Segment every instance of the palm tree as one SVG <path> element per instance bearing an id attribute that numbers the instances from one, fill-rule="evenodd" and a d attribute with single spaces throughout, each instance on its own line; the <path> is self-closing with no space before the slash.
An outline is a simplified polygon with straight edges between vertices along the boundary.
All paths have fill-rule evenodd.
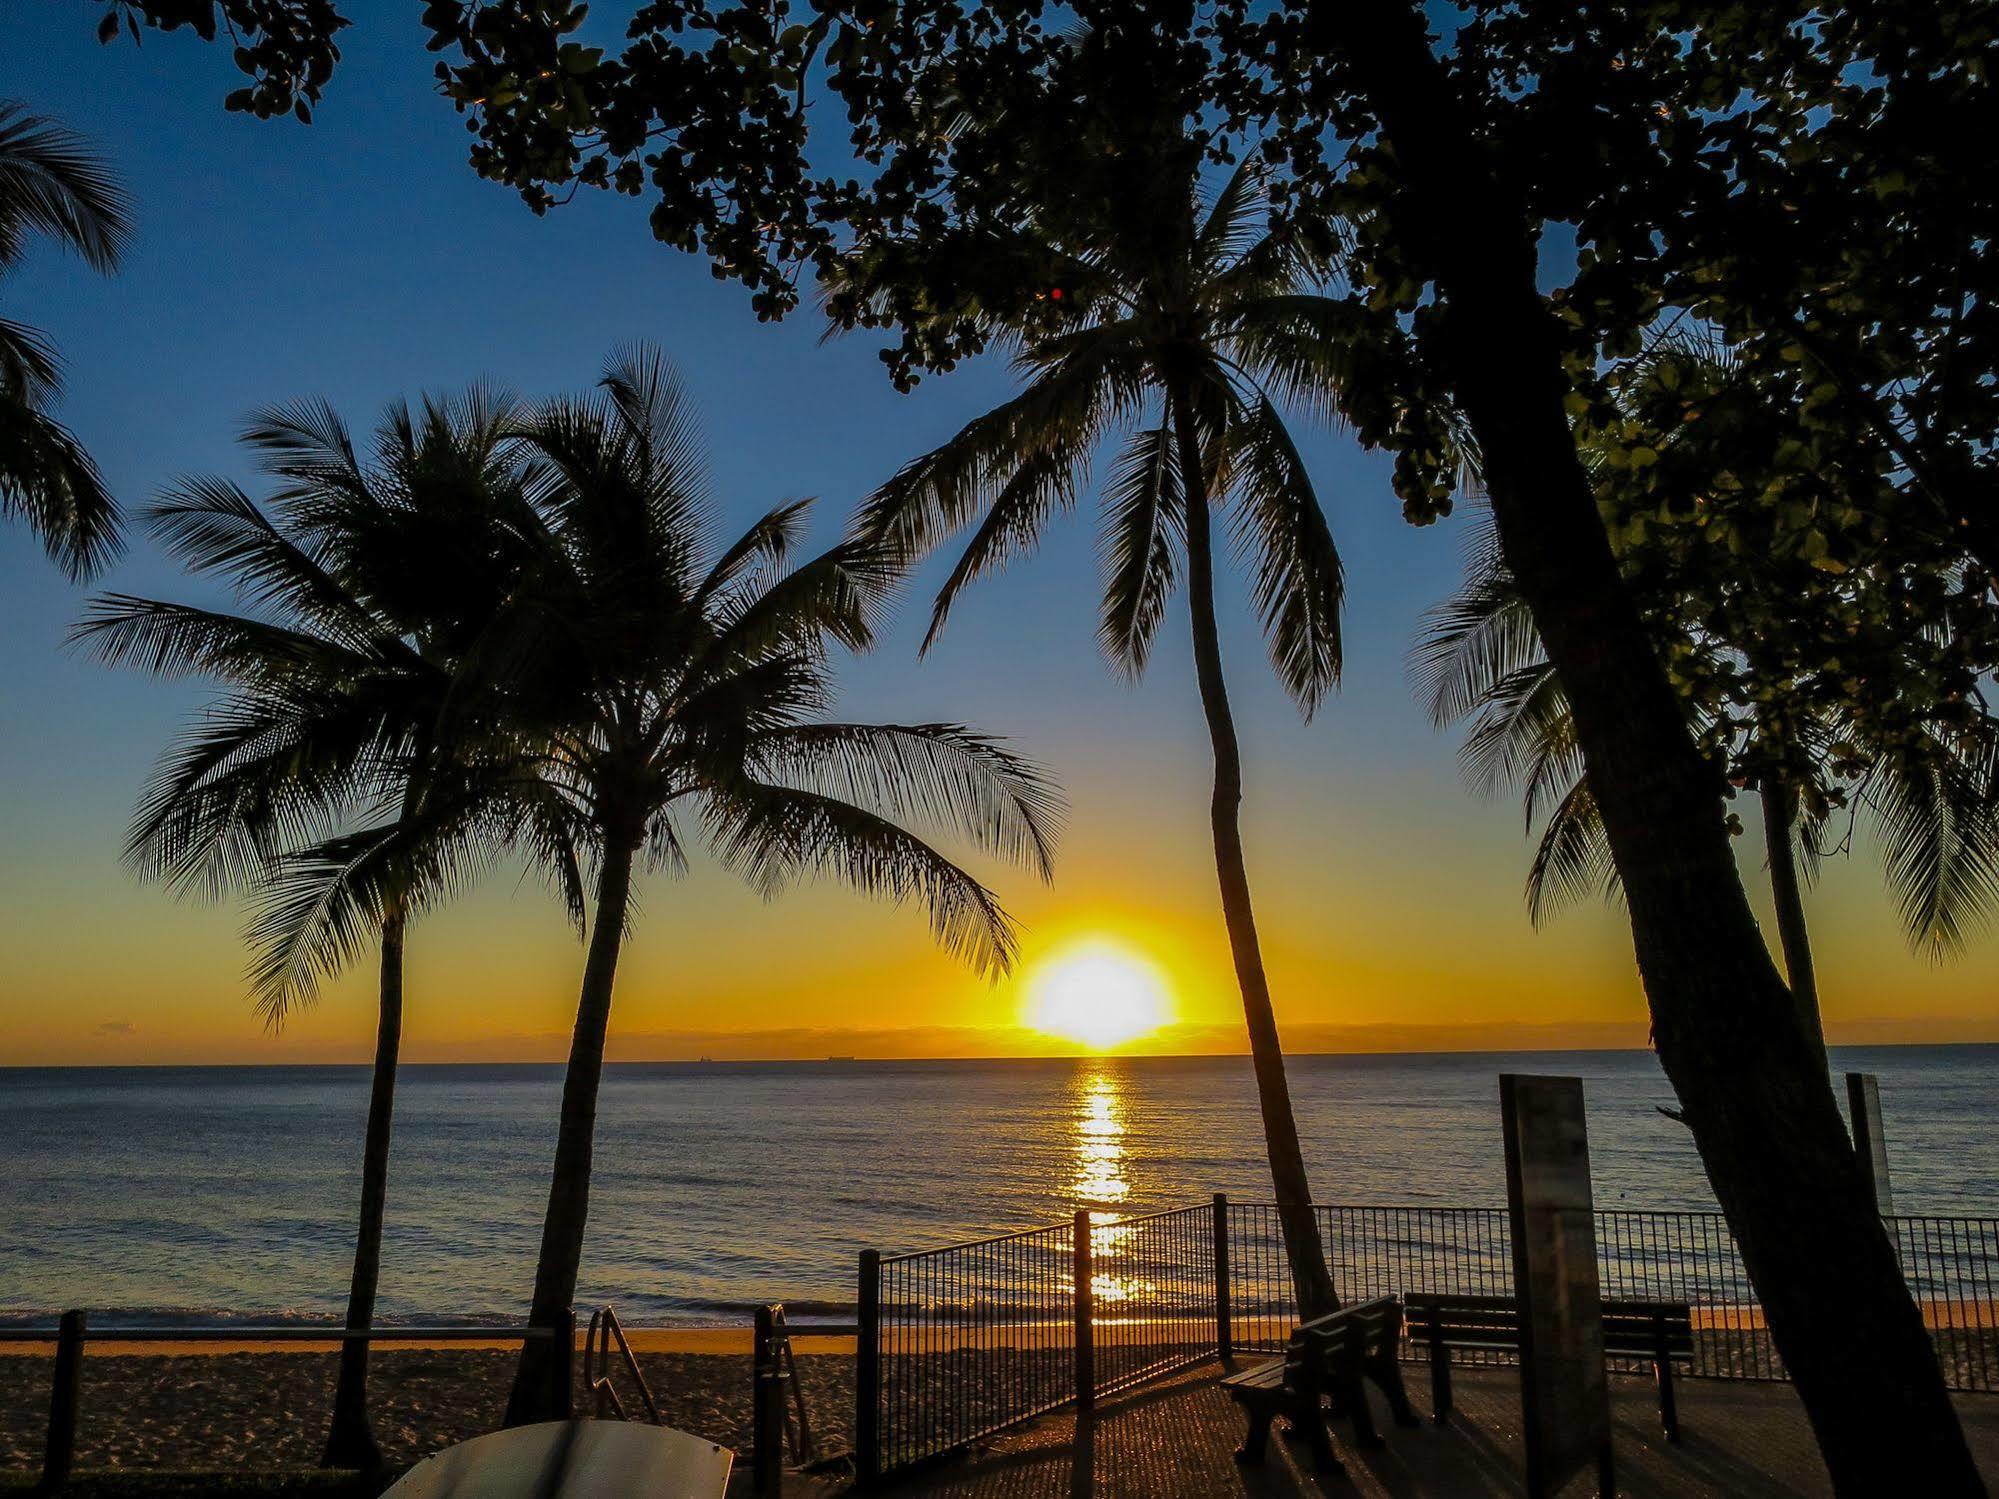
<path id="1" fill-rule="evenodd" d="M 547 553 L 539 578 L 523 593 L 520 636 L 535 659 L 512 666 L 525 721 L 544 725 L 544 782 L 562 795 L 594 864 L 594 901 L 530 1316 L 536 1327 L 563 1327 L 573 1300 L 588 1214 L 595 1116 L 617 965 L 640 867 L 683 867 L 687 839 L 697 826 L 715 857 L 767 894 L 802 876 L 827 873 L 870 895 L 925 903 L 936 939 L 982 971 L 1005 971 L 1015 955 L 1014 927 L 992 893 L 904 824 L 919 821 L 1047 875 L 1059 799 L 1036 769 L 987 737 L 954 725 L 818 722 L 832 695 L 828 648 L 866 646 L 888 571 L 868 548 L 849 542 L 786 571 L 810 502 L 781 504 L 729 545 L 715 546 L 696 428 L 681 389 L 656 354 L 642 352 L 614 361 L 596 398 L 549 404 L 524 429 L 544 473 L 538 500 L 548 518 Z M 507 1411 L 509 1425 L 544 1418 L 569 1404 L 549 1343 L 525 1342 Z"/>
<path id="2" fill-rule="evenodd" d="M 1999 737 L 1990 719 L 1894 729 L 1871 719 L 1776 701 L 1761 706 L 1739 752 L 1754 760 L 1780 950 L 1802 1027 L 1823 1053 L 1823 1028 L 1803 891 L 1815 875 L 1842 802 L 1870 825 L 1883 852 L 1885 877 L 1912 947 L 1939 959 L 1960 949 L 1973 926 L 1999 904 L 1999 826 L 1993 818 Z M 1521 791 L 1528 826 L 1542 825 L 1525 890 L 1529 913 L 1536 925 L 1570 902 L 1592 894 L 1614 895 L 1621 889 L 1605 830 L 1589 786 L 1567 695 L 1538 638 L 1526 603 L 1489 534 L 1474 546 L 1469 579 L 1459 594 L 1430 611 L 1413 660 L 1416 681 L 1438 727 L 1470 722 L 1459 758 L 1467 779 L 1483 793 L 1510 786 Z M 1689 698 L 1697 733 L 1712 739 L 1718 715 Z M 1856 766 L 1863 766 L 1850 793 L 1837 785 Z"/>
<path id="3" fill-rule="evenodd" d="M 73 578 L 87 577 L 118 551 L 120 514 L 93 461 L 72 433 L 48 414 L 62 390 L 60 361 L 45 336 L 32 327 L 0 317 L 0 517 L 24 518 L 51 556 Z M 100 272 L 114 271 L 129 233 L 129 204 L 123 189 L 82 138 L 14 101 L 0 100 L 0 275 L 18 264 L 37 234 L 69 248 Z"/>
<path id="4" fill-rule="evenodd" d="M 512 781 L 495 797 L 504 758 L 492 708 L 462 684 L 524 554 L 517 520 L 527 512 L 507 396 L 477 389 L 463 400 L 391 408 L 365 461 L 335 411 L 316 403 L 270 409 L 252 420 L 245 439 L 278 485 L 266 507 L 220 479 L 186 480 L 147 513 L 152 532 L 190 571 L 228 576 L 255 613 L 239 615 L 115 594 L 98 600 L 77 632 L 107 662 L 140 664 L 161 675 L 216 677 L 231 689 L 167 756 L 145 793 L 127 842 L 127 857 L 140 872 L 182 890 L 254 892 L 252 990 L 273 1028 L 373 939 L 379 941 L 379 1013 L 346 1327 L 371 1327 L 379 1279 L 409 923 L 503 848 L 526 844 L 575 892 L 574 861 Z M 367 1340 L 345 1341 L 325 1464 L 374 1469 L 383 1461 L 367 1417 Z"/>
<path id="5" fill-rule="evenodd" d="M 1199 191 L 1200 150 L 1179 127 L 1084 103 L 1058 162 L 1023 170 L 1012 225 L 970 225 L 928 262 L 914 241 L 866 240 L 828 274 L 828 302 L 837 323 L 884 323 L 913 283 L 963 287 L 1025 267 L 1043 288 L 1037 298 L 977 297 L 951 313 L 982 340 L 1011 350 L 1024 390 L 897 474 L 864 502 L 857 530 L 913 563 L 968 526 L 972 536 L 934 601 L 926 651 L 965 585 L 1033 549 L 1056 512 L 1072 509 L 1096 448 L 1112 436 L 1123 443 L 1102 496 L 1103 591 L 1098 641 L 1116 669 L 1134 680 L 1143 672 L 1174 585 L 1185 581 L 1198 688 L 1214 759 L 1211 825 L 1222 909 L 1242 999 L 1286 1252 L 1304 1316 L 1338 1307 L 1315 1221 L 1256 924 L 1240 827 L 1244 770 L 1219 644 L 1213 535 L 1215 510 L 1227 513 L 1279 681 L 1308 718 L 1339 678 L 1343 569 L 1313 486 L 1278 407 L 1288 401 L 1324 408 L 1334 391 L 1346 342 L 1340 309 L 1320 293 L 1329 265 L 1303 236 L 1266 233 L 1265 180 L 1247 163 L 1210 196 Z"/>

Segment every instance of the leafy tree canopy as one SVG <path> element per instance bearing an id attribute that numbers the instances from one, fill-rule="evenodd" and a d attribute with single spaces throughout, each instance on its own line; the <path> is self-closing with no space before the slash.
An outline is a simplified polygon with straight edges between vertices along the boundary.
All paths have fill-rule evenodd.
<path id="1" fill-rule="evenodd" d="M 1483 169 L 1576 243 L 1572 266 L 1543 254 L 1579 436 L 1611 475 L 1604 512 L 1629 573 L 1670 573 L 1653 595 L 1681 600 L 1683 639 L 1662 642 L 1674 673 L 1733 673 L 1727 694 L 1746 702 L 1801 691 L 1916 720 L 1978 712 L 1977 685 L 1998 656 L 1988 595 L 1999 566 L 1999 322 L 1992 311 L 1999 195 L 1978 142 L 1999 135 L 1988 57 L 1999 19 L 1993 0 L 1918 7 L 1863 0 L 1825 7 L 1656 0 L 1607 8 L 1577 0 L 1474 0 L 1439 44 L 1444 79 L 1477 127 Z M 1003 0 L 736 5 L 713 0 L 655 0 L 607 22 L 568 0 L 433 0 L 424 11 L 442 90 L 467 118 L 473 166 L 543 212 L 584 186 L 651 198 L 652 232 L 748 285 L 760 317 L 794 308 L 807 273 L 863 265 L 873 297 L 830 297 L 835 320 L 898 330 L 883 356 L 900 385 L 981 349 L 989 329 L 1057 317 L 1048 267 L 1017 258 L 938 253 L 1016 215 L 1030 179 L 1102 191 L 1070 99 L 1176 98 L 1191 151 L 1218 168 L 1255 153 L 1269 169 L 1273 233 L 1323 238 L 1339 273 L 1325 335 L 1344 347 L 1340 410 L 1362 442 L 1392 450 L 1404 512 L 1420 524 L 1450 511 L 1469 458 L 1448 384 L 1432 267 L 1441 237 L 1478 233 L 1472 207 L 1412 192 L 1322 11 L 1306 3 Z M 319 96 L 343 20 L 322 0 L 121 0 L 113 16 L 235 30 L 253 85 L 230 102 L 265 114 Z M 1723 375 L 1656 358 L 1660 347 L 1692 335 L 1720 351 Z M 1687 643 L 1693 636 L 1763 644 L 1720 665 Z M 1764 572 L 1762 585 L 1739 587 L 1744 557 Z"/>

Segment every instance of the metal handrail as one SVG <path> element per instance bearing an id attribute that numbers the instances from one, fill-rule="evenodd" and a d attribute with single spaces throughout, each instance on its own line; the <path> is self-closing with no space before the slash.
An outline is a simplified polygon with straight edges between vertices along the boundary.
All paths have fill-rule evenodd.
<path id="1" fill-rule="evenodd" d="M 652 1425 L 664 1425 L 659 1410 L 614 1309 L 607 1304 L 592 1313 L 586 1336 L 585 1351 L 586 1387 L 596 1399 L 598 1416 L 611 1412 L 620 1420 L 630 1419 L 608 1372 L 611 1343 L 615 1342 Z"/>

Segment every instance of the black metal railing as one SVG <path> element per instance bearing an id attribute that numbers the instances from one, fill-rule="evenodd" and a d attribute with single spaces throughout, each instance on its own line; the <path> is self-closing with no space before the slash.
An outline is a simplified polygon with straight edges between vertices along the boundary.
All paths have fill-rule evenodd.
<path id="1" fill-rule="evenodd" d="M 1598 1210 L 1596 1230 L 1600 1292 L 1607 1299 L 1686 1302 L 1693 1311 L 1695 1377 L 1770 1380 L 1786 1379 L 1742 1260 L 1721 1214 L 1711 1210 Z M 1347 1299 L 1416 1292 L 1486 1295 L 1513 1294 L 1510 1235 L 1505 1209 L 1320 1205 L 1316 1211 L 1335 1284 Z M 1925 1313 L 1947 1382 L 1954 1390 L 1999 1392 L 1999 1219 L 1901 1215 L 1883 1220 L 1898 1250 L 1906 1282 Z M 1230 1292 L 1237 1347 L 1281 1348 L 1297 1312 L 1273 1203 L 1233 1202 L 1228 1206 Z M 1467 1362 L 1511 1362 L 1506 1354 L 1460 1350 L 1454 1357 Z"/>
<path id="2" fill-rule="evenodd" d="M 1217 1347 L 1214 1210 L 1206 1203 L 1124 1219 L 1096 1213 L 1091 1226 L 1093 1331 L 1093 1394 L 1103 1395 L 1135 1386 L 1215 1356 Z"/>
<path id="3" fill-rule="evenodd" d="M 1081 1211 L 1068 1223 L 905 1255 L 862 1254 L 857 1367 L 856 1462 L 863 1477 L 913 1465 L 1049 1411 L 1139 1385 L 1223 1353 L 1281 1349 L 1296 1321 L 1296 1305 L 1275 1203 L 1230 1201 L 1218 1193 L 1212 1202 L 1131 1217 Z M 1685 1302 L 1693 1312 L 1695 1377 L 1778 1381 L 1786 1377 L 1734 1242 L 1719 1212 L 1616 1210 L 1597 1212 L 1599 1282 L 1605 1299 Z M 1508 1215 L 1503 1208 L 1321 1205 L 1314 1210 L 1337 1289 L 1349 1300 L 1415 1292 L 1507 1296 L 1514 1290 Z M 1902 1216 L 1885 1220 L 1954 1390 L 1999 1392 L 1999 1219 Z M 1511 1363 L 1503 1351 L 1457 1350 L 1453 1359 L 1470 1363 Z M 1420 1361 L 1427 1351 L 1405 1344 L 1403 1356 Z"/>
<path id="4" fill-rule="evenodd" d="M 863 1257 L 856 1447 L 865 1472 L 904 1467 L 1075 1399 L 1075 1225 L 1065 1223 L 917 1253 Z"/>

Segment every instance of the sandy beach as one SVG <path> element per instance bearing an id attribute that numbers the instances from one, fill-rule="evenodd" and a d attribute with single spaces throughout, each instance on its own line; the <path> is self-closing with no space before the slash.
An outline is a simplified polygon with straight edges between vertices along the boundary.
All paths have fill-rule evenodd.
<path id="1" fill-rule="evenodd" d="M 310 1467 L 317 1462 L 330 1408 L 338 1355 L 324 1347 L 308 1352 L 219 1344 L 192 1355 L 183 1344 L 168 1352 L 142 1344 L 107 1347 L 85 1361 L 78 1466 L 170 1469 Z M 392 1463 L 407 1464 L 438 1448 L 498 1426 L 514 1364 L 513 1348 L 458 1346 L 447 1348 L 384 1347 L 374 1356 L 371 1391 L 376 1433 Z M 641 1351 L 639 1360 L 666 1423 L 744 1452 L 749 1447 L 751 1381 L 747 1334 L 723 1330 L 691 1339 L 680 1331 L 653 1339 L 685 1351 Z M 33 1471 L 42 1459 L 52 1361 L 44 1353 L 0 1358 L 0 1470 Z M 813 1427 L 832 1448 L 850 1444 L 852 1359 L 801 1351 L 797 1362 Z"/>

